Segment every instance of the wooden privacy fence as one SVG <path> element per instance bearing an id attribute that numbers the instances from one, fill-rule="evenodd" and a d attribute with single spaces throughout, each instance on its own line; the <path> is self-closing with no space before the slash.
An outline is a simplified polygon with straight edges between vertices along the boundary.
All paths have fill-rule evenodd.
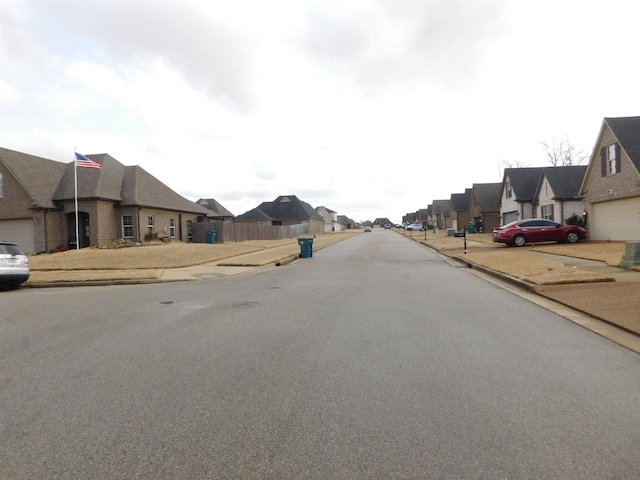
<path id="1" fill-rule="evenodd" d="M 207 243 L 207 231 L 215 231 L 215 243 L 234 242 L 240 242 L 250 240 L 277 240 L 286 239 L 308 234 L 310 231 L 310 226 L 308 223 L 302 224 L 278 226 L 246 223 L 220 222 L 199 222 L 193 223 L 193 229 L 192 242 L 197 243 Z"/>

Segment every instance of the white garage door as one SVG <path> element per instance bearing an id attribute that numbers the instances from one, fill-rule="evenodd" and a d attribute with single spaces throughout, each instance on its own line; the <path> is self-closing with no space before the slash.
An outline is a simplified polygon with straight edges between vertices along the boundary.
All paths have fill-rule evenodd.
<path id="1" fill-rule="evenodd" d="M 503 214 L 502 225 L 505 225 L 511 222 L 515 221 L 519 219 L 519 215 L 517 211 L 515 212 L 508 212 Z"/>
<path id="2" fill-rule="evenodd" d="M 635 197 L 626 199 L 593 204 L 588 221 L 590 225 L 590 238 L 594 240 L 633 241 L 640 241 L 640 197 Z"/>
<path id="3" fill-rule="evenodd" d="M 32 219 L 26 219 L 22 220 L 0 220 L 0 240 L 16 243 L 23 252 L 28 253 L 35 253 L 34 228 L 34 223 Z"/>

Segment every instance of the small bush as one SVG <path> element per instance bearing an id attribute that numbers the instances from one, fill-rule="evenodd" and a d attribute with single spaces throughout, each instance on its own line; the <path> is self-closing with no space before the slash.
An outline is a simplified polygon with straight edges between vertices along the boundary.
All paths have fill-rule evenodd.
<path id="1" fill-rule="evenodd" d="M 584 218 L 576 213 L 574 213 L 564 221 L 568 225 L 574 225 L 582 227 L 584 227 L 586 223 Z"/>
<path id="2" fill-rule="evenodd" d="M 147 232 L 144 237 L 146 242 L 150 242 L 154 240 L 158 240 L 158 233 L 156 232 Z"/>

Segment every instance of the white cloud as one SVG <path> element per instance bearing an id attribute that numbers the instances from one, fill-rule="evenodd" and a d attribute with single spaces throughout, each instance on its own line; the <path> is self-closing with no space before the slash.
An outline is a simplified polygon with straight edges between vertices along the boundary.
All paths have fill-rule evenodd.
<path id="1" fill-rule="evenodd" d="M 214 197 L 238 215 L 281 194 L 295 194 L 315 206 L 322 204 L 358 220 L 386 216 L 397 222 L 401 216 L 478 183 L 500 181 L 500 164 L 504 160 L 540 165 L 544 163 L 541 141 L 568 136 L 579 149 L 591 150 L 603 116 L 637 115 L 634 21 L 638 8 L 632 2 L 611 1 L 606 8 L 616 20 L 614 33 L 599 4 L 584 2 L 483 2 L 328 1 L 162 1 L 158 2 L 8 1 L 0 3 L 0 146 L 68 162 L 74 146 L 84 153 L 109 153 L 125 164 L 138 164 L 187 198 Z"/>

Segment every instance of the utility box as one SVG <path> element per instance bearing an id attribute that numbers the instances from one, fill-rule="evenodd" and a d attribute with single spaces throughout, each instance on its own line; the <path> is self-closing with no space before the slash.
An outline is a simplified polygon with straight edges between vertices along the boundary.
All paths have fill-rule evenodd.
<path id="1" fill-rule="evenodd" d="M 206 231 L 206 243 L 209 244 L 215 244 L 216 236 L 216 232 L 214 231 Z"/>
<path id="2" fill-rule="evenodd" d="M 313 238 L 298 238 L 298 242 L 300 246 L 300 258 L 311 258 L 313 255 Z"/>

